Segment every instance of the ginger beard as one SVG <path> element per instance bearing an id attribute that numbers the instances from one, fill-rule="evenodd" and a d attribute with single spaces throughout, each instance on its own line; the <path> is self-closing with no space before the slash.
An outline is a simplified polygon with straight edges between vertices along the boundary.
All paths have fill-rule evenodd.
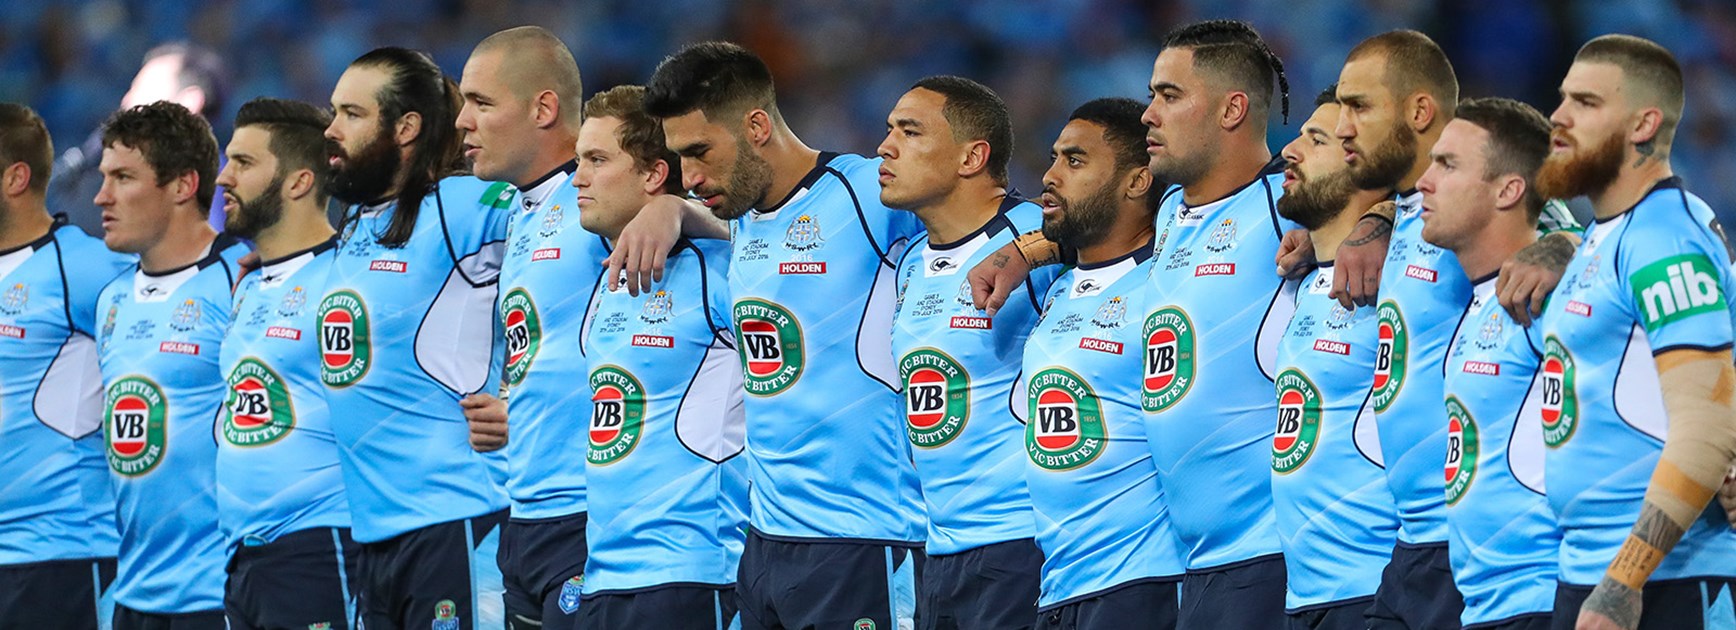
<path id="1" fill-rule="evenodd" d="M 1620 172 L 1624 151 L 1622 135 L 1612 133 L 1594 148 L 1586 149 L 1564 130 L 1557 128 L 1552 134 L 1552 143 L 1566 143 L 1569 148 L 1563 151 L 1552 151 L 1541 166 L 1534 182 L 1539 194 L 1545 199 L 1571 199 L 1600 190 L 1614 180 Z"/>

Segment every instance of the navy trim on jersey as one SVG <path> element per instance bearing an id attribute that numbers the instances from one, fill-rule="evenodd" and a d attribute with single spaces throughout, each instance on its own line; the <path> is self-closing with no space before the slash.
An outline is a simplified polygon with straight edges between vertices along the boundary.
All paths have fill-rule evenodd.
<path id="1" fill-rule="evenodd" d="M 934 243 L 931 237 L 925 234 L 922 238 L 929 240 L 928 248 L 937 251 L 947 251 L 963 245 L 984 234 L 993 235 L 1005 230 L 1016 230 L 1016 228 L 1006 216 L 1007 212 L 1018 205 L 1027 201 L 1018 195 L 1017 191 L 1010 191 L 1004 195 L 999 203 L 995 214 L 979 227 L 966 235 L 947 243 Z"/>
<path id="2" fill-rule="evenodd" d="M 1388 469 L 1384 464 L 1384 452 L 1380 462 L 1364 451 L 1360 441 L 1355 439 L 1353 434 L 1352 442 L 1356 446 L 1358 454 L 1371 464 L 1383 471 Z M 1371 388 L 1365 392 L 1364 400 L 1357 407 L 1356 417 L 1352 418 L 1352 431 L 1354 435 L 1356 421 L 1369 408 L 1373 392 Z M 1376 422 L 1376 428 L 1378 436 L 1378 422 Z M 1428 544 L 1446 544 L 1445 542 Z M 1378 445 L 1379 441 L 1375 440 L 1374 444 Z"/>
<path id="3" fill-rule="evenodd" d="M 889 259 L 885 249 L 876 240 L 855 190 L 846 177 L 828 164 L 822 167 L 825 173 L 830 174 L 840 181 L 851 198 L 859 223 L 863 230 L 866 239 L 875 252 L 881 264 L 892 269 L 896 269 L 896 263 Z"/>
<path id="4" fill-rule="evenodd" d="M 433 189 L 431 193 L 436 202 L 437 212 L 445 246 L 454 270 L 473 288 L 480 288 L 497 284 L 499 280 L 498 275 L 493 279 L 480 284 L 468 276 L 460 263 L 461 258 L 457 256 L 449 231 L 439 182 L 435 182 Z M 505 243 L 504 239 L 495 241 L 484 241 L 478 249 L 486 249 L 491 243 Z"/>
<path id="5" fill-rule="evenodd" d="M 10 248 L 0 250 L 0 256 L 11 254 L 26 249 L 37 250 L 56 240 L 54 235 L 55 231 L 67 223 L 65 215 L 52 215 L 50 228 L 40 237 L 32 241 Z"/>
<path id="6" fill-rule="evenodd" d="M 514 186 L 521 194 L 525 191 L 532 190 L 556 176 L 562 174 L 570 174 L 577 170 L 577 160 L 570 159 L 553 170 L 522 186 Z"/>
<path id="7" fill-rule="evenodd" d="M 157 278 L 169 276 L 194 268 L 202 270 L 214 264 L 223 263 L 226 273 L 230 274 L 231 285 L 233 281 L 233 275 L 228 268 L 227 262 L 222 259 L 221 253 L 230 247 L 240 242 L 236 238 L 220 232 L 213 241 L 207 253 L 199 259 L 191 263 L 168 270 L 156 272 L 145 271 L 139 263 L 132 265 L 139 270 L 138 272 L 147 277 Z"/>
<path id="8" fill-rule="evenodd" d="M 769 534 L 750 525 L 747 530 L 750 536 L 756 536 L 765 540 L 784 543 L 809 544 L 850 544 L 918 549 L 924 548 L 926 542 L 918 541 L 845 537 L 810 537 L 788 536 Z"/>
<path id="9" fill-rule="evenodd" d="M 1153 241 L 1148 240 L 1145 244 L 1128 253 L 1107 260 L 1094 263 L 1080 263 L 1076 265 L 1076 269 L 1087 271 L 1109 267 L 1131 259 L 1136 264 L 1142 263 L 1151 258 L 1153 251 Z"/>
<path id="10" fill-rule="evenodd" d="M 684 236 L 678 239 L 676 250 L 691 249 L 698 262 L 698 273 L 700 274 L 702 310 L 714 341 L 720 343 L 731 351 L 735 350 L 734 344 L 727 340 L 729 333 L 728 328 L 720 327 L 712 317 L 708 271 L 703 252 Z M 709 343 L 708 351 L 702 354 L 699 362 L 695 365 L 693 375 L 687 380 L 687 384 L 677 405 L 677 422 L 679 422 L 679 411 L 685 403 L 698 379 L 699 373 L 705 366 L 705 359 L 709 352 Z M 745 445 L 741 448 L 720 460 L 713 460 L 687 444 L 679 431 L 675 431 L 677 441 L 689 452 L 700 459 L 721 465 L 745 452 Z M 659 588 L 669 586 L 716 586 L 699 583 L 670 583 L 654 587 Z M 655 588 L 625 591 L 607 591 L 616 594 L 630 594 Z"/>
<path id="11" fill-rule="evenodd" d="M 1183 576 L 1179 574 L 1172 576 L 1159 576 L 1139 578 L 1116 584 L 1107 588 L 1075 596 L 1037 609 L 1039 615 L 1089 599 L 1103 597 L 1121 590 L 1139 585 L 1148 584 L 1180 583 Z"/>
<path id="12" fill-rule="evenodd" d="M 828 163 L 842 154 L 835 152 L 820 151 L 818 155 L 815 166 L 787 193 L 785 197 L 773 204 L 764 208 L 754 208 L 749 211 L 756 214 L 769 214 L 778 211 L 801 191 L 812 187 L 823 173 Z"/>
<path id="13" fill-rule="evenodd" d="M 1253 557 L 1214 566 L 1195 569 L 1187 569 L 1183 575 L 1200 575 L 1218 573 L 1275 560 L 1282 561 L 1284 555 L 1280 552 Z"/>
<path id="14" fill-rule="evenodd" d="M 1320 610 L 1329 609 L 1340 607 L 1360 606 L 1373 602 L 1376 598 L 1376 594 L 1366 596 L 1326 602 L 1295 608 L 1285 608 L 1285 615 L 1298 615 Z"/>
<path id="15" fill-rule="evenodd" d="M 312 254 L 316 255 L 335 248 L 337 243 L 337 239 L 335 235 L 318 244 L 271 260 L 262 260 L 259 265 L 261 269 L 288 261 L 303 255 Z M 262 276 L 261 282 L 275 279 Z"/>

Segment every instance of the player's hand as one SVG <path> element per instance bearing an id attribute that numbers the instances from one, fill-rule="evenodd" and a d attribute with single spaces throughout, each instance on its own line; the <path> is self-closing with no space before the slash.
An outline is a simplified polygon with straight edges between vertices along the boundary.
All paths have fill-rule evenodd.
<path id="1" fill-rule="evenodd" d="M 505 401 L 489 394 L 473 394 L 460 400 L 460 404 L 468 424 L 470 432 L 469 439 L 471 445 L 477 452 L 487 452 L 497 450 L 505 446 L 508 440 L 507 407 Z"/>
<path id="2" fill-rule="evenodd" d="M 1568 233 L 1551 233 L 1523 249 L 1501 266 L 1496 292 L 1499 303 L 1518 324 L 1529 326 L 1542 315 L 1546 298 L 1559 282 L 1578 245 L 1578 238 Z"/>
<path id="3" fill-rule="evenodd" d="M 1382 217 L 1364 216 L 1350 231 L 1350 236 L 1344 238 L 1344 245 L 1339 245 L 1337 261 L 1332 265 L 1332 295 L 1343 308 L 1353 309 L 1359 306 L 1373 306 L 1375 301 L 1380 298 L 1380 272 L 1386 265 L 1386 248 L 1392 241 L 1392 222 Z M 1380 203 L 1393 203 L 1388 200 Z"/>
<path id="4" fill-rule="evenodd" d="M 1642 611 L 1642 592 L 1606 576 L 1593 590 L 1581 606 L 1574 630 L 1634 630 L 1638 625 Z"/>
<path id="5" fill-rule="evenodd" d="M 654 283 L 662 279 L 668 254 L 681 236 L 682 200 L 669 195 L 659 195 L 645 206 L 629 224 L 623 228 L 621 235 L 613 244 L 614 249 L 604 263 L 608 290 L 617 290 L 624 283 L 630 295 L 637 296 L 643 291 L 648 292 Z"/>
<path id="6" fill-rule="evenodd" d="M 973 304 L 991 317 L 1005 304 L 1011 291 L 1027 279 L 1032 268 L 1014 244 L 1010 243 L 991 254 L 968 272 L 967 278 L 971 286 Z"/>
<path id="7" fill-rule="evenodd" d="M 1733 529 L 1736 529 L 1736 466 L 1733 466 L 1727 473 L 1723 484 L 1718 493 L 1718 502 L 1725 511 L 1727 519 L 1730 523 Z"/>
<path id="8" fill-rule="evenodd" d="M 1275 260 L 1277 275 L 1286 279 L 1298 279 L 1304 277 L 1316 267 L 1316 259 L 1312 241 L 1307 231 L 1302 229 L 1296 229 L 1283 233 Z"/>

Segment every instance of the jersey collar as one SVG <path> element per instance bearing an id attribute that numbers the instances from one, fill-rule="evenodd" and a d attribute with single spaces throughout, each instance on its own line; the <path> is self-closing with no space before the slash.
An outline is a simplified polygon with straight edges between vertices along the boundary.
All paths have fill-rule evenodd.
<path id="1" fill-rule="evenodd" d="M 519 189 L 521 203 L 525 211 L 534 211 L 539 208 L 563 186 L 569 183 L 572 175 L 576 168 L 576 161 L 569 160 L 557 168 Z"/>
<path id="2" fill-rule="evenodd" d="M 773 214 L 789 203 L 803 195 L 808 189 L 812 187 L 825 172 L 828 164 L 840 154 L 835 152 L 823 152 L 819 153 L 815 165 L 785 197 L 774 204 L 763 208 L 755 208 L 750 211 L 756 214 Z"/>

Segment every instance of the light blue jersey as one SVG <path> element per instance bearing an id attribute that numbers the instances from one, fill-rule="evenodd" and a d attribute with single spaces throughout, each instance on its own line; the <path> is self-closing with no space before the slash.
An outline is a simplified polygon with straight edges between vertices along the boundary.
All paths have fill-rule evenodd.
<path id="1" fill-rule="evenodd" d="M 1283 159 L 1270 163 L 1254 180 L 1221 199 L 1193 207 L 1183 202 L 1179 187 L 1172 187 L 1157 213 L 1157 239 L 1141 333 L 1144 358 L 1140 395 L 1152 455 L 1170 499 L 1175 530 L 1187 548 L 1188 569 L 1198 571 L 1279 553 L 1268 476 L 1275 401 L 1249 392 L 1268 392 L 1275 377 L 1276 347 L 1294 306 L 1293 289 L 1271 271 L 1282 233 L 1297 226 L 1277 215 L 1275 205 L 1282 193 Z"/>
<path id="2" fill-rule="evenodd" d="M 1659 182 L 1632 210 L 1592 225 L 1546 307 L 1543 318 L 1541 419 L 1545 444 L 1548 500 L 1563 530 L 1559 580 L 1571 585 L 1597 585 L 1639 516 L 1644 494 L 1660 455 L 1669 428 L 1653 355 L 1675 349 L 1728 349 L 1732 342 L 1730 256 L 1709 208 L 1673 178 Z M 1707 576 L 1736 577 L 1736 535 L 1714 504 L 1698 519 L 1652 575 L 1653 580 Z"/>
<path id="3" fill-rule="evenodd" d="M 588 554 L 583 591 L 587 594 L 641 590 L 668 585 L 733 585 L 746 536 L 747 466 L 741 455 L 745 433 L 741 365 L 733 347 L 727 279 L 729 244 L 719 241 L 682 242 L 668 259 L 663 279 L 637 298 L 624 291 L 600 290 L 587 339 L 588 381 L 593 403 L 587 434 L 586 471 L 593 491 L 587 525 Z"/>
<path id="4" fill-rule="evenodd" d="M 905 395 L 904 415 L 929 519 L 927 554 L 953 554 L 991 544 L 1034 537 L 1034 524 L 1025 477 L 1026 457 L 1021 446 L 1027 404 L 1021 372 L 1023 350 L 1041 303 L 1059 269 L 1054 266 L 1039 268 L 992 319 L 974 307 L 966 272 L 1020 234 L 1041 227 L 1041 207 L 1009 195 L 996 215 L 982 228 L 952 243 L 933 244 L 927 235 L 919 236 L 900 264 L 898 308 L 893 323 L 893 346 Z"/>
<path id="5" fill-rule="evenodd" d="M 855 155 L 821 153 L 816 166 L 785 199 L 768 208 L 752 210 L 732 224 L 733 254 L 729 276 L 746 396 L 752 525 L 771 539 L 839 538 L 907 545 L 921 543 L 925 529 L 917 478 L 912 464 L 890 335 L 895 296 L 895 262 L 920 227 L 913 214 L 886 209 L 878 200 L 878 160 Z"/>
<path id="6" fill-rule="evenodd" d="M 1495 277 L 1478 281 L 1459 336 L 1452 342 L 1445 380 L 1445 405 L 1448 421 L 1447 459 L 1444 473 L 1452 574 L 1466 605 L 1461 618 L 1464 625 L 1495 622 L 1526 614 L 1549 613 L 1554 606 L 1560 533 L 1545 498 L 1543 434 L 1537 420 L 1543 392 L 1536 376 L 1543 341 L 1540 326 L 1523 327 L 1511 319 L 1495 298 Z"/>
<path id="7" fill-rule="evenodd" d="M 319 351 L 313 316 L 317 296 L 323 295 L 336 241 L 331 241 L 275 260 L 262 261 L 261 269 L 244 277 L 236 292 L 234 312 L 221 348 L 221 372 L 226 378 L 227 399 L 218 425 L 217 495 L 220 520 L 230 546 L 267 544 L 286 534 L 312 528 L 349 527 L 351 521 L 326 392 L 320 380 Z"/>
<path id="8" fill-rule="evenodd" d="M 314 312 L 321 341 L 321 376 L 331 408 L 344 410 L 334 426 L 344 464 L 344 480 L 352 510 L 354 539 L 364 543 L 377 542 L 427 526 L 491 513 L 508 507 L 500 482 L 505 473 L 501 455 L 474 452 L 459 400 L 470 393 L 498 391 L 502 357 L 495 299 L 507 221 L 516 191 L 505 183 L 491 184 L 467 175 L 442 179 L 421 204 L 412 235 L 403 247 L 389 248 L 378 243 L 396 209 L 394 202 L 363 208 L 343 231 L 323 297 Z"/>
<path id="9" fill-rule="evenodd" d="M 1391 559 L 1399 524 L 1392 493 L 1387 486 L 1381 444 L 1371 406 L 1368 376 L 1376 362 L 1376 321 L 1373 307 L 1361 307 L 1349 312 L 1330 296 L 1332 269 L 1329 263 L 1309 274 L 1296 294 L 1296 310 L 1279 345 L 1275 434 L 1271 447 L 1271 475 L 1278 534 L 1283 545 L 1287 574 L 1286 609 L 1291 612 L 1374 595 L 1380 584 L 1382 572 Z"/>
<path id="10" fill-rule="evenodd" d="M 102 437 L 102 385 L 95 344 L 97 297 L 102 288 L 131 264 L 127 257 L 109 252 L 102 243 L 60 220 L 40 239 L 0 254 L 0 443 L 7 446 L 8 456 L 0 461 L 0 566 L 117 555 L 114 494 L 109 482 Z"/>
<path id="11" fill-rule="evenodd" d="M 1023 365 L 1029 421 L 1025 434 L 1027 480 L 1037 520 L 1037 541 L 1044 555 L 1039 608 L 1059 606 L 1144 579 L 1178 579 L 1183 572 L 1183 549 L 1170 524 L 1168 500 L 1146 443 L 1145 426 L 1134 378 L 1141 362 L 1140 319 L 1152 250 L 1143 247 L 1126 256 L 1096 265 L 1075 267 L 1059 276 L 1049 293 L 1044 313 L 1025 346 Z"/>
<path id="12" fill-rule="evenodd" d="M 155 613 L 182 613 L 222 609 L 227 545 L 219 527 L 215 468 L 219 419 L 227 390 L 219 361 L 224 332 L 230 323 L 232 288 L 239 272 L 235 261 L 248 251 L 231 238 L 219 235 L 208 255 L 193 265 L 152 275 L 133 267 L 104 287 L 98 304 L 104 313 L 97 341 L 106 395 L 104 425 L 108 463 L 117 498 L 120 539 L 118 570 L 113 589 L 116 602 L 134 610 Z"/>
<path id="13" fill-rule="evenodd" d="M 608 253 L 601 238 L 579 227 L 578 190 L 570 185 L 571 163 L 521 192 L 522 208 L 513 212 L 501 272 L 501 292 L 497 302 L 506 341 L 505 379 L 509 392 L 510 438 L 505 448 L 509 473 L 506 484 L 514 519 L 547 519 L 586 511 L 586 483 L 579 442 L 574 439 L 591 413 L 589 388 L 581 386 L 587 375 L 581 339 L 591 299 L 603 274 L 601 263 Z"/>

